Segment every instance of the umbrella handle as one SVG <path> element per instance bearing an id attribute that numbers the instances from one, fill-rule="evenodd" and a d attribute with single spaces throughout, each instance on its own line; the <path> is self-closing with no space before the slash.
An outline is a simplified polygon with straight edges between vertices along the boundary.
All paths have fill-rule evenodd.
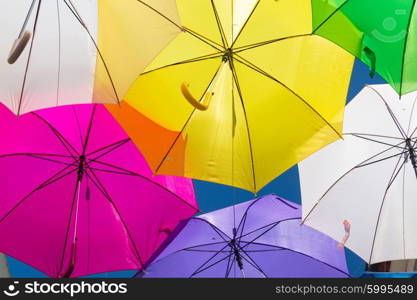
<path id="1" fill-rule="evenodd" d="M 376 68 L 376 56 L 375 52 L 370 49 L 371 48 L 365 47 L 363 50 L 366 56 L 369 60 L 371 64 L 370 69 L 371 69 L 370 73 L 370 77 L 373 78 L 375 76 Z"/>
<path id="2" fill-rule="evenodd" d="M 350 234 L 350 230 L 351 226 L 350 222 L 346 220 L 344 220 L 343 224 L 344 226 L 345 234 L 338 246 L 339 251 L 340 250 L 343 250 L 344 247 L 349 238 Z"/>
<path id="3" fill-rule="evenodd" d="M 26 47 L 28 43 L 32 36 L 32 35 L 29 31 L 25 31 L 21 37 L 17 38 L 13 44 L 8 57 L 6 61 L 10 64 L 14 64 L 16 61 L 20 56 Z"/>
<path id="4" fill-rule="evenodd" d="M 185 99 L 193 106 L 197 109 L 202 111 L 206 111 L 209 107 L 211 99 L 214 94 L 213 92 L 209 92 L 205 93 L 205 94 L 202 101 L 201 102 L 194 97 L 191 93 L 189 89 L 190 84 L 185 82 L 184 81 L 181 85 L 181 91 Z"/>

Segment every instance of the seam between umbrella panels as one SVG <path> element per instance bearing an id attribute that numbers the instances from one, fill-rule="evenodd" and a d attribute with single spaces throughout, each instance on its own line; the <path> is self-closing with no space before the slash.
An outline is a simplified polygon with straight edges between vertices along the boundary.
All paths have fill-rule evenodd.
<path id="1" fill-rule="evenodd" d="M 223 56 L 223 52 L 216 52 L 214 53 L 208 54 L 193 58 L 184 60 L 166 65 L 147 71 L 144 72 L 139 75 L 140 76 L 146 75 L 153 72 L 161 70 L 166 68 L 184 64 L 187 64 L 196 62 L 203 61 L 211 59 L 218 58 Z"/>
<path id="2" fill-rule="evenodd" d="M 367 85 L 364 86 L 369 89 L 375 93 L 382 101 L 383 102 L 386 109 L 392 119 L 398 130 L 404 139 L 408 138 L 407 137 L 407 134 L 401 125 L 401 124 L 394 113 L 391 108 L 388 104 L 385 99 L 379 91 L 372 86 L 367 84 Z"/>
<path id="3" fill-rule="evenodd" d="M 249 211 L 252 207 L 254 205 L 258 202 L 264 199 L 265 199 L 265 197 L 261 197 L 253 201 L 248 206 L 243 214 L 236 231 L 237 233 L 241 230 L 241 234 L 239 238 L 239 239 L 246 235 L 242 235 L 243 234 L 243 230 L 246 223 L 247 217 Z M 293 209 L 298 210 L 298 208 L 294 206 L 293 206 L 277 196 L 278 195 L 274 195 L 275 197 L 275 199 L 273 200 L 279 201 L 285 205 L 288 206 Z"/>
<path id="4" fill-rule="evenodd" d="M 222 26 L 220 18 L 218 14 L 218 12 L 213 0 L 211 0 L 212 7 L 215 17 L 219 32 L 220 33 L 223 45 L 223 46 L 225 49 L 228 48 L 227 38 L 224 32 L 223 26 Z"/>
<path id="5" fill-rule="evenodd" d="M 144 266 L 145 265 L 145 261 L 143 261 L 132 236 L 129 230 L 127 225 L 113 200 L 101 182 L 96 174 L 90 169 L 89 171 L 91 172 L 91 176 L 90 176 L 89 172 L 85 172 L 86 175 L 107 200 L 118 216 L 131 244 L 132 244 L 134 250 L 137 258 L 138 259 L 141 266 L 140 267 Z"/>
<path id="6" fill-rule="evenodd" d="M 120 99 L 117 92 L 114 82 L 107 64 L 102 54 L 101 50 L 100 50 L 96 41 L 92 35 L 89 29 L 79 14 L 71 0 L 63 0 L 64 3 L 80 24 L 85 30 L 86 31 L 96 50 L 102 62 L 112 87 L 113 93 L 115 94 L 116 98 L 117 104 L 120 104 Z M 69 5 L 67 1 L 69 1 Z"/>
<path id="7" fill-rule="evenodd" d="M 253 8 L 251 12 L 245 21 L 245 23 L 244 23 L 236 37 L 232 43 L 233 44 L 229 47 L 233 48 L 235 44 L 239 38 L 241 34 L 244 30 L 247 24 L 251 18 L 254 13 L 260 2 L 260 0 L 258 0 L 254 7 Z"/>
<path id="8" fill-rule="evenodd" d="M 327 194 L 331 191 L 333 187 L 337 184 L 345 177 L 365 163 L 375 158 L 376 157 L 389 151 L 406 142 L 404 141 L 403 141 L 392 147 L 390 147 L 364 160 L 353 167 L 347 171 L 342 175 L 331 185 L 329 187 L 318 200 L 315 204 L 303 219 L 302 223 L 301 224 L 303 225 L 311 214 L 317 207 Z"/>
<path id="9" fill-rule="evenodd" d="M 78 152 L 69 142 L 52 124 L 42 117 L 36 113 L 32 111 L 32 115 L 36 116 L 37 118 L 45 123 L 55 136 L 68 152 L 74 160 L 76 160 L 76 156 L 69 150 L 72 149 L 78 157 L 79 153 Z"/>
<path id="10" fill-rule="evenodd" d="M 33 194 L 56 182 L 69 175 L 77 170 L 76 168 L 73 169 L 68 172 L 64 173 L 67 170 L 71 167 L 71 164 L 55 173 L 47 179 L 40 184 L 20 200 L 11 208 L 8 211 L 5 215 L 0 218 L 0 223 L 1 223 L 16 209 L 25 201 L 29 199 Z"/>
<path id="11" fill-rule="evenodd" d="M 409 39 L 409 32 L 412 21 L 414 15 L 413 14 L 415 8 L 416 2 L 416 0 L 414 0 L 412 5 L 411 7 L 410 16 L 407 27 L 405 40 L 404 44 L 402 61 L 401 70 L 400 89 L 399 93 L 400 97 L 402 95 L 403 87 L 404 68 L 405 64 L 405 59 L 408 45 Z"/>
<path id="12" fill-rule="evenodd" d="M 316 34 L 317 31 L 330 19 L 338 12 L 347 4 L 352 0 L 347 0 L 338 7 L 328 16 L 311 32 L 314 34 Z M 313 2 L 314 0 L 310 1 Z M 312 3 L 311 3 L 312 5 L 314 4 Z"/>
<path id="13" fill-rule="evenodd" d="M 224 46 L 220 45 L 214 41 L 213 41 L 199 33 L 196 32 L 184 26 L 179 25 L 161 12 L 156 9 L 150 5 L 140 0 L 136 1 L 140 3 L 151 10 L 159 15 L 166 20 L 171 23 L 183 32 L 186 32 L 190 34 L 204 43 L 215 49 L 219 51 L 221 51 L 222 50 L 216 47 L 217 45 L 221 48 Z"/>
<path id="14" fill-rule="evenodd" d="M 196 211 L 198 211 L 198 208 L 193 205 L 170 190 L 166 187 L 154 181 L 153 181 L 145 176 L 135 172 L 116 166 L 113 165 L 102 161 L 95 160 L 94 163 L 100 164 L 120 170 L 128 173 L 129 174 L 114 173 L 116 174 L 129 176 L 137 176 L 151 184 L 156 186 L 162 189 L 170 194 Z M 94 168 L 87 165 L 87 169 L 94 170 Z"/>
<path id="15" fill-rule="evenodd" d="M 235 68 L 234 65 L 233 59 L 229 60 L 229 65 L 231 69 L 233 77 L 239 96 L 240 101 L 243 111 L 245 119 L 247 133 L 251 157 L 252 176 L 253 184 L 253 192 L 256 193 L 257 191 L 256 179 L 255 170 L 255 166 L 253 152 L 253 148 L 252 144 L 251 133 L 249 127 L 249 121 L 248 121 L 246 109 L 244 103 L 243 96 L 238 79 L 237 73 Z M 233 86 L 232 84 L 232 88 L 233 90 Z"/>
<path id="16" fill-rule="evenodd" d="M 388 184 L 383 197 L 379 210 L 377 221 L 374 232 L 371 250 L 370 252 L 369 263 L 371 263 L 372 258 L 377 235 L 381 216 L 382 212 L 388 192 L 391 186 L 394 182 L 407 161 L 406 159 L 400 165 L 401 160 L 402 160 L 403 156 L 401 155 L 394 169 L 390 179 L 389 178 Z M 397 169 L 399 165 L 401 166 L 399 168 L 397 172 Z"/>
<path id="17" fill-rule="evenodd" d="M 239 57 L 234 59 L 238 61 L 238 62 L 266 77 L 278 83 L 278 84 L 286 89 L 300 100 L 309 108 L 328 126 L 334 131 L 338 137 L 338 138 L 343 139 L 343 137 L 341 133 L 333 127 L 328 120 L 308 102 L 294 91 L 282 82 L 255 65 L 242 57 L 238 55 L 235 56 Z"/>

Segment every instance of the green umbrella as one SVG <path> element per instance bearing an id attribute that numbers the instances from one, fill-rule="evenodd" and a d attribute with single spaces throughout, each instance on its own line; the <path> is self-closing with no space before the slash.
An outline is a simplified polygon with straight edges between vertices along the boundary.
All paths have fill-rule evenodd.
<path id="1" fill-rule="evenodd" d="M 370 67 L 372 77 L 375 71 L 382 76 L 400 95 L 417 90 L 417 13 L 416 0 L 312 0 L 314 33 L 331 40 L 354 55 Z"/>

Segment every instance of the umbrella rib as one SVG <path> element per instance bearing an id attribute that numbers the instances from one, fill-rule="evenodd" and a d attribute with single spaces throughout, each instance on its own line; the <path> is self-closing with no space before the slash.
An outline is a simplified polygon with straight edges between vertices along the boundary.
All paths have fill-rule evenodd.
<path id="1" fill-rule="evenodd" d="M 230 254 L 221 259 L 214 263 L 208 266 L 206 266 L 209 262 L 215 258 L 221 252 L 218 252 L 216 253 L 210 257 L 199 266 L 189 277 L 190 278 L 210 268 L 226 259 L 229 259 L 227 258 L 233 254 Z M 226 244 L 220 251 L 221 251 L 228 247 L 230 245 Z"/>
<path id="2" fill-rule="evenodd" d="M 147 74 L 167 68 L 184 64 L 186 64 L 203 61 L 207 60 L 212 59 L 218 58 L 223 56 L 223 52 L 217 52 L 209 54 L 193 58 L 184 60 L 166 65 L 150 70 L 144 72 L 140 74 L 140 76 L 147 75 Z"/>
<path id="3" fill-rule="evenodd" d="M 86 136 L 84 142 L 82 151 L 82 155 L 86 155 L 85 154 L 89 140 L 94 119 L 97 106 L 98 105 L 94 104 L 92 110 L 90 118 L 88 127 Z"/>
<path id="4" fill-rule="evenodd" d="M 262 269 L 248 253 L 238 245 L 237 245 L 238 247 L 244 255 L 241 255 L 241 257 L 256 269 L 266 278 L 268 278 L 267 274 L 262 270 Z M 247 257 L 247 258 L 245 257 L 246 255 Z"/>
<path id="5" fill-rule="evenodd" d="M 76 156 L 78 156 L 78 152 L 60 132 L 50 123 L 45 119 L 38 114 L 34 112 L 32 112 L 32 114 L 45 123 L 48 127 L 54 134 L 57 138 L 62 144 L 67 151 L 71 156 L 72 158 L 76 159 Z M 72 150 L 75 154 L 75 156 L 71 151 Z"/>
<path id="6" fill-rule="evenodd" d="M 234 64 L 233 60 L 232 59 L 228 62 L 231 68 L 233 79 L 236 85 L 237 90 L 239 95 L 240 102 L 242 107 L 245 119 L 246 128 L 248 137 L 248 141 L 250 150 L 251 158 L 252 175 L 253 183 L 253 192 L 256 193 L 257 189 L 256 183 L 255 166 L 254 160 L 252 143 L 251 134 L 250 132 L 246 109 L 244 103 L 243 96 L 238 79 L 237 73 Z"/>
<path id="7" fill-rule="evenodd" d="M 254 232 L 272 225 L 274 223 L 266 225 L 263 227 L 257 229 L 248 233 L 244 234 L 243 233 L 244 227 L 246 223 L 247 217 L 249 211 L 252 207 L 254 205 L 262 198 L 259 198 L 255 200 L 247 207 L 243 216 L 241 219 L 240 223 L 239 223 L 237 232 L 239 232 L 240 230 L 241 233 L 238 238 L 239 242 L 241 239 L 241 238 L 253 233 Z M 293 209 L 297 209 L 296 207 L 291 205 L 285 201 L 281 199 L 275 195 L 275 200 L 279 200 L 279 201 Z M 285 220 L 293 220 L 293 218 L 292 218 L 288 219 L 282 219 Z M 301 219 L 299 218 L 294 218 L 295 219 Z"/>
<path id="8" fill-rule="evenodd" d="M 67 166 L 56 173 L 44 181 L 33 190 L 24 197 L 18 202 L 10 209 L 8 211 L 5 215 L 0 218 L 0 223 L 1 223 L 16 209 L 26 200 L 28 199 L 36 192 L 65 177 L 72 173 L 76 170 L 75 168 L 65 173 L 64 172 L 70 168 L 72 166 Z"/>
<path id="9" fill-rule="evenodd" d="M 114 151 L 124 145 L 131 141 L 130 138 L 125 138 L 125 139 L 115 142 L 106 146 L 100 148 L 94 151 L 87 154 L 85 155 L 87 156 L 91 156 L 89 155 L 95 154 L 104 150 L 106 150 L 106 151 L 91 159 L 90 161 L 96 161 L 97 159 L 102 157 L 109 153 Z"/>
<path id="10" fill-rule="evenodd" d="M 251 69 L 268 78 L 276 82 L 280 85 L 286 89 L 300 100 L 322 120 L 325 124 L 331 128 L 338 137 L 342 139 L 343 138 L 342 136 L 325 117 L 310 104 L 304 99 L 294 91 L 282 82 L 277 79 L 263 70 L 256 66 L 252 63 L 243 58 L 238 55 L 235 55 L 240 58 L 239 59 L 235 57 L 235 60 Z"/>
<path id="11" fill-rule="evenodd" d="M 231 269 L 233 266 L 235 261 L 235 257 L 234 255 L 230 255 L 228 259 L 228 263 L 226 269 L 225 278 L 229 278 L 230 273 Z M 231 249 L 230 251 L 229 249 L 230 254 L 232 253 Z"/>
<path id="12" fill-rule="evenodd" d="M 412 137 L 415 133 L 417 130 L 417 125 L 409 136 Z M 417 98 L 416 98 L 414 103 L 413 106 L 413 110 L 414 112 L 414 105 L 417 100 Z M 412 114 L 411 114 L 409 122 L 411 123 L 411 119 L 412 117 L 413 111 Z"/>
<path id="13" fill-rule="evenodd" d="M 236 42 L 240 36 L 241 34 L 244 30 L 247 24 L 251 18 L 254 13 L 260 2 L 260 0 L 257 0 L 257 2 L 254 6 L 251 12 L 245 21 L 245 22 L 238 33 L 236 37 L 232 43 L 231 47 L 229 48 L 233 48 Z"/>
<path id="14" fill-rule="evenodd" d="M 184 26 L 179 25 L 161 12 L 154 8 L 148 4 L 140 0 L 137 0 L 137 1 L 156 13 L 162 17 L 182 31 L 188 32 L 190 34 L 208 45 L 220 51 L 216 46 L 222 47 L 222 46 L 206 37 Z"/>
<path id="15" fill-rule="evenodd" d="M 359 165 L 358 167 L 357 165 L 357 168 L 361 168 L 362 167 L 367 166 L 380 162 L 396 157 L 402 155 L 406 154 L 409 151 L 405 151 L 398 153 L 394 155 L 388 156 L 384 158 L 376 160 L 377 161 L 374 161 Z M 404 148 L 403 150 L 405 150 Z"/>
<path id="16" fill-rule="evenodd" d="M 184 248 L 179 251 L 191 251 L 195 249 L 196 248 L 208 246 L 224 244 L 226 242 L 212 242 L 214 243 L 209 243 L 197 245 L 189 247 Z"/>
<path id="17" fill-rule="evenodd" d="M 267 244 L 253 242 L 253 243 L 250 244 L 265 246 L 269 247 L 278 248 L 280 248 L 276 250 L 283 251 L 287 251 L 291 252 L 296 253 L 309 258 L 325 265 L 331 268 L 348 276 L 349 277 L 351 277 L 350 274 L 337 267 L 334 266 L 326 262 L 316 258 L 310 255 L 306 254 L 302 252 L 280 246 L 271 245 Z M 248 245 L 246 245 L 242 247 L 244 248 Z M 250 251 L 245 251 L 248 252 Z"/>
<path id="18" fill-rule="evenodd" d="M 373 139 L 363 136 L 359 134 L 354 133 L 346 134 L 346 133 L 343 135 L 349 135 L 366 140 L 377 143 L 392 147 L 396 147 L 395 144 L 391 144 Z M 397 147 L 400 148 L 402 149 L 402 147 Z"/>
<path id="19" fill-rule="evenodd" d="M 81 128 L 81 126 L 78 115 L 75 108 L 75 105 L 73 105 L 71 106 L 73 111 L 74 117 L 75 118 L 78 130 L 80 139 L 80 144 L 82 147 L 83 143 L 83 136 Z"/>
<path id="20" fill-rule="evenodd" d="M 377 137 L 391 139 L 399 140 L 403 140 L 403 138 L 401 137 L 397 137 L 382 135 L 374 134 L 364 133 L 348 132 L 349 133 L 344 133 L 344 135 L 357 135 L 364 136 Z"/>
<path id="21" fill-rule="evenodd" d="M 315 204 L 307 214 L 301 224 L 304 224 L 313 211 L 315 210 L 318 205 L 329 192 L 331 189 L 345 177 L 351 173 L 353 171 L 362 165 L 376 157 L 389 151 L 390 150 L 394 149 L 396 147 L 390 147 L 378 153 L 363 161 L 356 165 L 346 172 L 341 176 L 331 185 L 330 186 L 318 200 Z M 401 144 L 405 143 L 403 140 L 402 142 L 396 145 L 397 146 L 401 145 Z"/>
<path id="22" fill-rule="evenodd" d="M 223 25 L 222 27 L 221 21 L 219 17 L 218 12 L 213 0 L 211 0 L 211 2 L 212 6 L 216 21 L 221 37 L 223 45 L 223 46 L 225 49 L 228 48 L 228 45 L 226 36 L 224 32 Z"/>
<path id="23" fill-rule="evenodd" d="M 227 234 L 218 228 L 213 224 L 204 219 L 197 217 L 193 218 L 193 219 L 201 221 L 206 223 L 222 238 L 225 243 L 230 243 L 228 242 L 232 239 Z M 224 234 L 228 240 L 227 240 L 220 234 Z"/>
<path id="24" fill-rule="evenodd" d="M 108 201 L 118 216 L 123 227 L 127 234 L 129 240 L 132 245 L 133 248 L 141 266 L 144 266 L 144 262 L 141 257 L 135 243 L 133 238 L 123 218 L 113 200 L 103 185 L 100 180 L 92 170 L 89 170 L 89 172 L 85 172 L 87 176 L 93 183 L 102 194 Z"/>
<path id="25" fill-rule="evenodd" d="M 410 14 L 407 27 L 406 34 L 404 42 L 403 53 L 401 67 L 400 87 L 399 94 L 401 97 L 403 90 L 403 83 L 404 85 L 403 78 L 404 80 L 405 60 L 406 55 L 409 39 L 409 33 L 412 21 L 412 19 L 414 15 L 413 13 L 416 5 L 416 0 L 414 0 L 412 5 L 411 8 Z"/>
<path id="26" fill-rule="evenodd" d="M 374 88 L 370 85 L 366 85 L 366 87 L 367 87 L 376 93 L 383 102 L 388 112 L 396 126 L 400 133 L 403 137 L 405 140 L 407 137 L 407 136 L 405 132 L 400 123 L 393 112 L 384 98 L 379 91 Z"/>
<path id="27" fill-rule="evenodd" d="M 4 158 L 14 156 L 26 156 L 42 160 L 56 163 L 66 165 L 73 165 L 73 162 L 66 162 L 58 160 L 48 158 L 40 156 L 36 155 L 38 154 L 32 154 L 26 153 L 24 154 L 17 154 L 1 155 L 0 158 Z"/>
<path id="28" fill-rule="evenodd" d="M 369 263 L 371 263 L 372 258 L 378 230 L 381 216 L 383 208 L 385 203 L 386 197 L 391 186 L 404 166 L 407 161 L 407 159 L 403 159 L 405 160 L 400 164 L 400 163 L 402 156 L 398 159 L 398 160 L 396 165 L 390 178 L 381 203 L 379 210 L 377 221 L 374 232 L 373 236 L 373 240 L 369 259 Z M 400 165 L 398 170 L 396 168 Z"/>
<path id="29" fill-rule="evenodd" d="M 173 148 L 182 134 L 192 118 L 192 117 L 197 110 L 198 109 L 194 108 L 193 109 L 183 126 L 173 141 L 168 150 L 163 157 L 158 165 L 155 170 L 155 174 L 158 174 L 159 170 Z M 221 65 L 220 65 L 207 86 L 205 90 L 200 98 L 200 102 L 208 90 L 214 80 L 220 69 Z"/>
<path id="30" fill-rule="evenodd" d="M 27 78 L 29 67 L 30 62 L 32 55 L 33 46 L 35 37 L 37 30 L 37 26 L 42 0 L 39 0 L 36 12 L 35 19 L 33 27 L 33 33 L 31 41 L 29 50 L 28 59 L 27 58 L 25 69 L 23 81 L 20 94 L 18 108 L 17 112 L 17 116 L 20 116 L 20 114 L 23 98 L 24 93 L 26 85 Z"/>
<path id="31" fill-rule="evenodd" d="M 101 50 L 100 50 L 96 41 L 92 35 L 89 29 L 78 12 L 71 0 L 63 0 L 64 4 L 65 4 L 76 19 L 85 30 L 86 31 L 96 50 L 102 62 L 105 69 L 106 73 L 109 78 L 110 83 L 112 87 L 113 92 L 115 95 L 117 102 L 117 104 L 120 104 L 120 99 L 117 92 L 114 82 L 107 64 L 102 54 Z"/>
<path id="32" fill-rule="evenodd" d="M 346 0 L 346 1 L 334 10 L 328 17 L 313 30 L 313 34 L 315 34 L 323 25 L 339 11 L 351 0 Z"/>
<path id="33" fill-rule="evenodd" d="M 172 195 L 179 200 L 195 210 L 197 210 L 198 209 L 186 201 L 164 186 L 154 181 L 153 181 L 147 177 L 138 173 L 116 166 L 102 161 L 94 161 L 94 163 L 101 164 L 105 166 L 111 167 L 117 170 L 123 171 L 119 173 L 114 172 L 116 173 L 115 174 L 135 176 L 139 177 L 144 180 L 152 184 L 157 186 Z M 95 169 L 88 165 L 87 168 L 91 169 Z M 123 174 L 122 172 L 125 172 L 128 174 Z"/>
<path id="34" fill-rule="evenodd" d="M 278 38 L 261 42 L 259 42 L 243 46 L 239 47 L 233 49 L 233 53 L 237 54 L 238 53 L 249 50 L 259 47 L 267 45 L 273 43 L 287 40 L 297 38 L 313 36 L 314 35 L 310 33 L 306 33 L 304 34 L 300 34 Z"/>

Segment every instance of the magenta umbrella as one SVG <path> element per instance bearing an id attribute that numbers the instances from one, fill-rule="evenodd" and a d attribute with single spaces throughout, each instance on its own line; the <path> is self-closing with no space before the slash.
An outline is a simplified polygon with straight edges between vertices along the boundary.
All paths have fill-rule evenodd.
<path id="1" fill-rule="evenodd" d="M 36 268 L 52 277 L 75 277 L 98 273 L 141 268 L 179 222 L 190 217 L 198 210 L 191 180 L 167 176 L 154 176 L 140 153 L 125 133 L 102 105 L 79 105 L 48 109 L 25 115 L 18 119 L 4 106 L 0 104 L 0 142 L 0 251 Z"/>

